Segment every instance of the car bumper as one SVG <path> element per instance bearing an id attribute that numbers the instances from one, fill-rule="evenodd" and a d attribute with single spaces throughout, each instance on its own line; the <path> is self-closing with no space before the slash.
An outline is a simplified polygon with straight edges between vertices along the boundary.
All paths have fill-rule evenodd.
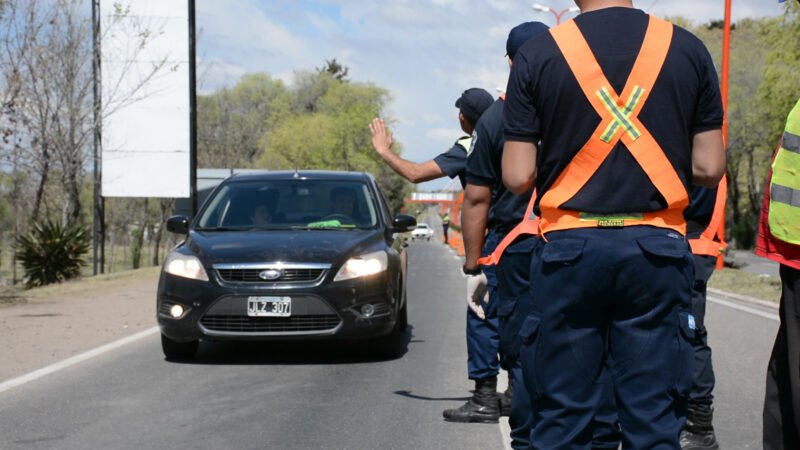
<path id="1" fill-rule="evenodd" d="M 216 280 L 206 282 L 176 277 L 162 272 L 157 295 L 157 319 L 162 333 L 171 339 L 180 342 L 196 340 L 221 340 L 340 339 L 359 339 L 381 336 L 389 333 L 395 325 L 399 308 L 398 301 L 402 298 L 389 280 L 389 272 L 363 278 L 333 283 L 329 279 L 331 275 L 327 274 L 323 283 L 317 286 L 278 289 L 253 285 L 222 285 Z M 247 298 L 254 296 L 290 297 L 292 301 L 292 315 L 288 317 L 248 317 L 247 312 Z M 185 309 L 184 315 L 176 319 L 170 316 L 169 310 L 176 303 Z M 368 318 L 360 311 L 369 303 L 374 311 Z"/>

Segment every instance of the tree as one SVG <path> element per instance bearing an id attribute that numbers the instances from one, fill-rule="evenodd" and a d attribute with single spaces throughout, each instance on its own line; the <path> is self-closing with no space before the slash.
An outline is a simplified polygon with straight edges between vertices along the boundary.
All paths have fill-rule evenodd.
<path id="1" fill-rule="evenodd" d="M 91 69 L 93 52 L 91 19 L 85 12 L 86 3 L 81 0 L 5 0 L 0 11 L 0 94 L 0 164 L 13 174 L 12 205 L 16 219 L 13 235 L 18 236 L 22 230 L 44 219 L 56 219 L 65 226 L 82 225 L 86 218 L 84 212 L 87 163 L 95 124 L 92 97 L 93 79 Z M 143 87 L 164 68 L 166 59 L 155 58 L 151 67 L 137 71 L 140 78 L 121 83 L 125 67 L 118 78 L 108 77 L 100 119 L 113 115 L 119 108 L 141 99 Z M 117 4 L 104 21 L 103 38 L 116 32 L 136 36 L 136 41 L 118 56 L 130 65 L 160 31 L 157 27 L 130 16 L 129 11 Z"/>
<path id="2" fill-rule="evenodd" d="M 289 115 L 290 105 L 289 92 L 281 80 L 273 80 L 268 74 L 254 74 L 243 76 L 233 88 L 225 89 L 208 96 L 203 96 L 198 99 L 198 159 L 201 166 L 232 168 L 251 167 L 254 160 L 261 150 L 262 141 L 283 118 Z"/>
<path id="3" fill-rule="evenodd" d="M 317 73 L 326 73 L 332 76 L 337 80 L 342 81 L 350 81 L 346 78 L 349 72 L 349 68 L 339 63 L 335 57 L 334 59 L 325 61 L 325 65 L 321 68 L 317 68 Z"/>
<path id="4" fill-rule="evenodd" d="M 293 115 L 280 123 L 271 134 L 265 136 L 263 153 L 258 161 L 258 166 L 273 169 L 316 169 L 370 172 L 375 175 L 392 208 L 396 210 L 401 207 L 409 186 L 400 176 L 388 169 L 376 156 L 371 146 L 371 138 L 367 125 L 375 117 L 381 116 L 389 95 L 386 90 L 371 84 L 344 82 L 336 79 L 326 72 L 319 72 L 313 74 L 297 73 L 293 92 L 296 108 Z"/>

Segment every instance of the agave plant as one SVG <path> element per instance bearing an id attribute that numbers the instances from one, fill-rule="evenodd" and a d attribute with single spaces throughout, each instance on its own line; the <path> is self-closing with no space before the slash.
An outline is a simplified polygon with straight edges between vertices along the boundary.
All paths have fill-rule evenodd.
<path id="1" fill-rule="evenodd" d="M 90 245 L 89 235 L 78 225 L 64 227 L 59 223 L 49 220 L 35 224 L 30 232 L 17 238 L 16 255 L 24 268 L 25 276 L 25 285 L 30 288 L 59 282 L 79 276 L 81 268 L 85 265 L 84 255 L 88 252 Z"/>

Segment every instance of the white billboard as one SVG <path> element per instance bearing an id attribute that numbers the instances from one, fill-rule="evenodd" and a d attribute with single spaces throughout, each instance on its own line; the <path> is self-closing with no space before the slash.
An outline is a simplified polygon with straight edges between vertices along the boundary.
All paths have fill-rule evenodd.
<path id="1" fill-rule="evenodd" d="M 189 85 L 189 17 L 187 0 L 101 0 L 101 63 L 103 102 L 102 148 L 102 196 L 107 197 L 170 197 L 181 198 L 190 196 L 190 108 Z"/>

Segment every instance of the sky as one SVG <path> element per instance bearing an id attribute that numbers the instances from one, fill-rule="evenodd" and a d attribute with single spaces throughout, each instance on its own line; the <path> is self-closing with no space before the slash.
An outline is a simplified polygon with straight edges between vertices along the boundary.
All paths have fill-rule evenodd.
<path id="1" fill-rule="evenodd" d="M 534 0 L 404 0 L 382 1 L 346 0 L 196 0 L 198 37 L 197 43 L 199 91 L 206 94 L 235 83 L 245 73 L 265 72 L 290 84 L 295 71 L 311 71 L 333 58 L 350 68 L 349 77 L 353 82 L 371 82 L 388 89 L 393 95 L 385 115 L 392 120 L 395 139 L 403 144 L 405 158 L 418 162 L 430 159 L 449 148 L 462 133 L 459 127 L 454 102 L 466 88 L 480 87 L 497 96 L 506 83 L 509 71 L 505 55 L 505 43 L 508 31 L 519 23 L 535 20 L 554 26 L 555 14 L 533 11 Z M 724 0 L 634 0 L 634 6 L 660 16 L 683 16 L 698 24 L 723 18 Z M 784 12 L 777 0 L 733 0 L 733 21 L 747 17 L 777 16 Z M 559 11 L 575 5 L 568 0 L 538 0 L 541 4 Z M 421 184 L 419 190 L 435 190 L 443 188 L 449 180 L 444 179 Z M 572 13 L 566 12 L 563 18 L 572 17 Z"/>

